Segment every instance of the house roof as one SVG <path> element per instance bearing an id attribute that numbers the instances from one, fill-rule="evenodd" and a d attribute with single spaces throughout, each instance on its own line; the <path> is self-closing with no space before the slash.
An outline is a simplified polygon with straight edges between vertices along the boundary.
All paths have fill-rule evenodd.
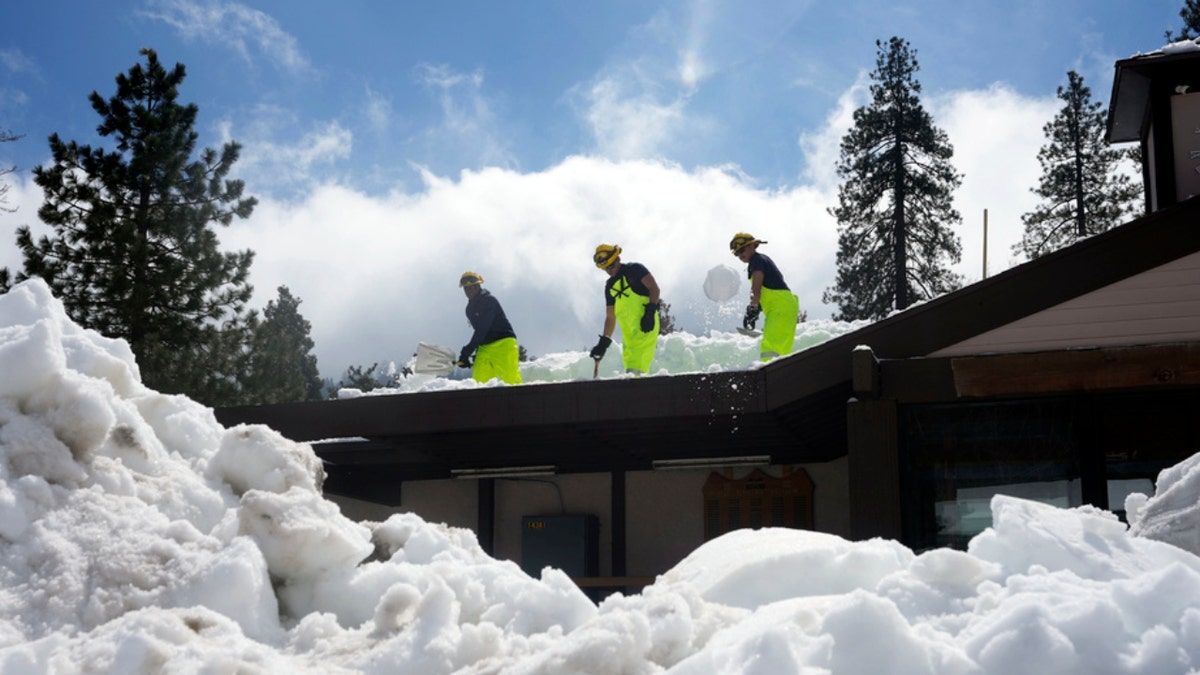
<path id="1" fill-rule="evenodd" d="M 583 381 L 366 397 L 355 399 L 216 409 L 216 417 L 224 424 L 265 423 L 293 440 L 309 442 L 328 466 L 330 492 L 368 496 L 392 493 L 398 481 L 451 477 L 456 469 L 550 466 L 558 473 L 650 469 L 657 460 L 717 458 L 769 455 L 773 464 L 825 461 L 846 455 L 846 402 L 851 396 L 851 354 L 858 345 L 868 345 L 881 360 L 922 357 L 966 339 L 1200 250 L 1200 198 L 1194 198 L 1131 222 L 867 326 L 752 370 L 611 380 Z"/>
<path id="2" fill-rule="evenodd" d="M 1106 140 L 1110 143 L 1132 142 L 1141 140 L 1149 123 L 1151 90 L 1151 79 L 1172 83 L 1191 84 L 1195 90 L 1197 74 L 1197 64 L 1200 59 L 1200 47 L 1175 50 L 1170 52 L 1159 51 L 1118 61 L 1115 65 L 1115 72 L 1108 113 Z"/>

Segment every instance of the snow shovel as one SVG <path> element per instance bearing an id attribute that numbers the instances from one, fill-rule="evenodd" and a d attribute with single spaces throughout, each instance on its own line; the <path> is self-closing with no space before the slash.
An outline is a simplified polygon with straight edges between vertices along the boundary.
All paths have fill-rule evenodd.
<path id="1" fill-rule="evenodd" d="M 429 374 L 440 376 L 447 376 L 454 373 L 458 357 L 452 349 L 419 341 L 416 356 L 416 362 L 414 368 L 414 373 Z"/>

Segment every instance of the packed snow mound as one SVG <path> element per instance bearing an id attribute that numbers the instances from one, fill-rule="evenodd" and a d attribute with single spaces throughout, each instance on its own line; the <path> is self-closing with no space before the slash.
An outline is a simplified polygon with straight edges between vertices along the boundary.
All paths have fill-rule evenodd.
<path id="1" fill-rule="evenodd" d="M 1133 534 L 1170 543 L 1200 556 L 1200 498 L 1200 455 L 1194 455 L 1183 462 L 1160 473 L 1156 483 L 1156 496 L 1152 498 L 1136 493 L 1127 498 L 1125 506 Z"/>
<path id="2" fill-rule="evenodd" d="M 672 584 L 687 583 L 705 599 L 729 606 L 755 609 L 783 597 L 787 598 L 846 593 L 856 589 L 873 589 L 886 575 L 905 569 L 915 557 L 911 550 L 893 541 L 881 540 L 853 543 L 836 536 L 818 532 L 780 528 L 768 528 L 759 530 L 736 530 L 704 544 L 663 576 L 661 581 Z M 759 584 L 756 579 L 773 579 L 771 586 Z M 804 570 L 804 574 L 794 574 L 794 570 Z"/>
<path id="3" fill-rule="evenodd" d="M 0 452 L 0 594 L 5 611 L 0 623 L 0 671 L 131 672 L 163 666 L 184 670 L 211 651 L 229 662 L 267 667 L 281 661 L 302 669 L 313 655 L 323 664 L 330 631 L 381 645 L 414 622 L 423 626 L 410 640 L 444 633 L 441 652 L 413 644 L 431 662 L 462 668 L 484 655 L 472 640 L 492 644 L 495 636 L 569 630 L 594 615 L 596 607 L 560 571 L 534 581 L 512 563 L 487 558 L 470 532 L 428 523 L 406 513 L 373 525 L 349 521 L 320 492 L 325 471 L 310 446 L 293 442 L 262 426 L 221 427 L 211 410 L 184 397 L 161 395 L 142 386 L 129 346 L 75 326 L 43 281 L 31 279 L 0 298 Z M 492 627 L 464 633 L 459 623 L 483 623 Z M 286 657 L 288 643 L 307 645 L 299 655 Z"/>
<path id="4" fill-rule="evenodd" d="M 992 502 L 994 526 L 972 540 L 967 551 L 940 549 L 916 553 L 892 540 L 852 542 L 829 534 L 781 529 L 739 530 L 709 541 L 636 595 L 614 594 L 595 606 L 562 571 L 548 568 L 536 579 L 484 553 L 471 531 L 428 522 L 412 513 L 397 514 L 380 523 L 352 522 L 321 495 L 322 465 L 311 449 L 261 426 L 221 427 L 208 407 L 144 388 L 128 346 L 73 325 L 44 282 L 25 282 L 0 298 L 0 601 L 0 672 L 591 673 L 636 674 L 787 673 L 1189 673 L 1200 669 L 1200 560 L 1194 553 L 1199 460 L 1194 457 L 1162 474 L 1157 495 L 1131 497 L 1132 533 L 1110 513 L 1087 507 L 1067 510 L 998 495 Z"/>

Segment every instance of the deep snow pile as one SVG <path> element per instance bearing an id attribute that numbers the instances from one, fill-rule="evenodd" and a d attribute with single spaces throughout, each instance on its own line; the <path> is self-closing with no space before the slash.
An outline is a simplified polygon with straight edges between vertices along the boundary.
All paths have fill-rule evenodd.
<path id="1" fill-rule="evenodd" d="M 968 551 L 934 550 L 919 555 L 893 541 L 850 542 L 828 534 L 779 529 L 737 531 L 705 544 L 637 596 L 612 595 L 597 608 L 557 569 L 531 579 L 512 562 L 493 560 L 481 551 L 472 532 L 425 522 L 415 514 L 398 514 L 381 523 L 352 523 L 321 495 L 322 468 L 313 451 L 262 427 L 221 428 L 211 411 L 185 398 L 158 394 L 142 386 L 128 347 L 73 325 L 42 282 L 30 280 L 0 299 L 0 672 L 66 672 L 689 673 L 1184 673 L 1200 669 L 1200 561 L 1195 552 L 1200 470 L 1195 457 L 1163 474 L 1158 496 L 1129 498 L 1133 535 L 1111 514 L 1087 507 L 1068 510 L 1002 496 L 993 501 L 994 526 L 972 540 Z"/>

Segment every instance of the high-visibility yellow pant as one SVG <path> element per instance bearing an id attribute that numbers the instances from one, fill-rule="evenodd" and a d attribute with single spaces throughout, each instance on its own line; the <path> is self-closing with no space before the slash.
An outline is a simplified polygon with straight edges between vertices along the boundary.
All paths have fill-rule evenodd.
<path id="1" fill-rule="evenodd" d="M 657 311 L 654 315 L 654 326 L 650 332 L 643 332 L 639 326 L 649 299 L 643 296 L 635 295 L 631 298 L 618 298 L 613 309 L 622 333 L 622 352 L 623 366 L 627 372 L 648 373 L 651 367 L 659 334 L 660 322 Z"/>
<path id="2" fill-rule="evenodd" d="M 521 384 L 522 380 L 519 369 L 519 347 L 515 338 L 509 337 L 478 346 L 473 364 L 472 377 L 478 382 L 486 382 L 497 377 L 507 384 Z"/>
<path id="3" fill-rule="evenodd" d="M 760 305 L 765 318 L 760 351 L 761 360 L 767 361 L 775 357 L 790 354 L 793 348 L 799 310 L 798 297 L 789 290 L 781 290 L 762 288 L 760 295 Z"/>

